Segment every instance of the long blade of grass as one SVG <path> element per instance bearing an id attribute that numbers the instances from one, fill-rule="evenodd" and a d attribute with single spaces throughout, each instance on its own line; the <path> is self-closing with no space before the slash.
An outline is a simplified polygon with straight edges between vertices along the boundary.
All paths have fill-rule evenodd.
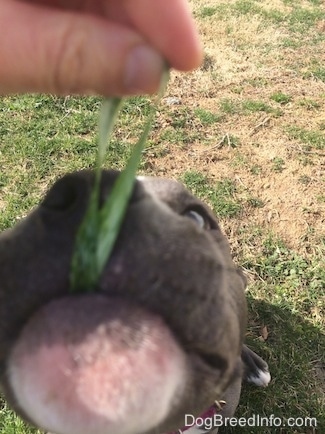
<path id="1" fill-rule="evenodd" d="M 74 252 L 72 258 L 70 274 L 70 290 L 73 292 L 83 292 L 92 291 L 98 279 L 99 274 L 96 257 L 99 224 L 98 201 L 98 189 L 94 188 L 90 196 L 89 205 L 83 220 L 79 228 L 76 236 Z"/>
<path id="2" fill-rule="evenodd" d="M 133 150 L 127 166 L 119 176 L 116 181 L 108 199 L 103 207 L 100 211 L 100 235 L 98 240 L 97 255 L 97 260 L 99 269 L 103 269 L 112 251 L 123 221 L 123 218 L 133 189 L 136 173 L 147 137 L 151 129 L 152 113 L 150 114 L 144 130 Z"/>
<path id="3" fill-rule="evenodd" d="M 169 69 L 166 68 L 162 78 L 159 92 L 151 108 L 143 131 L 137 143 L 134 147 L 126 167 L 119 176 L 116 181 L 108 199 L 100 212 L 100 224 L 97 253 L 98 268 L 102 270 L 107 262 L 112 251 L 119 233 L 130 197 L 132 193 L 136 174 L 144 147 L 149 133 L 151 129 L 153 120 L 159 103 L 165 91 L 169 77 Z"/>
<path id="4" fill-rule="evenodd" d="M 88 209 L 77 233 L 75 249 L 73 254 L 70 278 L 71 292 L 90 292 L 95 290 L 104 267 L 107 262 L 115 244 L 134 185 L 136 173 L 147 138 L 150 131 L 155 113 L 159 102 L 162 97 L 169 78 L 169 71 L 166 67 L 157 98 L 152 106 L 142 134 L 134 148 L 125 170 L 121 172 L 114 185 L 109 197 L 101 210 L 99 210 L 99 191 L 102 166 L 107 148 L 108 139 L 111 133 L 122 102 L 121 98 L 111 98 L 103 102 L 100 117 L 99 140 L 95 179 Z"/>
<path id="5" fill-rule="evenodd" d="M 99 145 L 97 157 L 97 162 L 96 169 L 100 172 L 102 167 L 107 150 L 109 139 L 111 134 L 120 110 L 122 106 L 123 102 L 122 98 L 117 97 L 113 97 L 104 100 L 101 107 L 99 123 Z"/>
<path id="6" fill-rule="evenodd" d="M 93 291 L 100 276 L 100 270 L 98 267 L 97 252 L 99 225 L 99 195 L 101 172 L 101 168 L 104 160 L 108 145 L 110 136 L 122 104 L 121 98 L 110 98 L 103 101 L 100 114 L 99 125 L 99 144 L 98 149 L 94 185 L 90 197 L 88 208 L 81 224 L 77 232 L 74 251 L 72 259 L 70 275 L 70 288 L 72 292 L 82 292 Z"/>

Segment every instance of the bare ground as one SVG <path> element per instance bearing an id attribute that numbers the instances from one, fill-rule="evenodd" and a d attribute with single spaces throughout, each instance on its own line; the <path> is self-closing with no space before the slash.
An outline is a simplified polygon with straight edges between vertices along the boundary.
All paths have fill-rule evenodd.
<path id="1" fill-rule="evenodd" d="M 212 17 L 199 20 L 200 30 L 203 40 L 206 57 L 202 69 L 186 75 L 174 73 L 167 97 L 177 98 L 176 111 L 184 107 L 205 109 L 213 113 L 220 113 L 220 102 L 228 98 L 237 107 L 248 100 L 263 101 L 275 110 L 270 112 L 260 111 L 245 113 L 235 108 L 232 113 L 226 113 L 220 121 L 212 125 L 193 124 L 191 128 L 203 131 L 205 141 L 196 140 L 183 146 L 171 147 L 174 151 L 151 162 L 151 168 L 153 172 L 176 177 L 185 170 L 199 169 L 212 179 L 232 178 L 245 191 L 263 202 L 263 207 L 251 208 L 243 217 L 247 225 L 258 225 L 271 230 L 285 240 L 289 246 L 307 254 L 325 235 L 325 150 L 306 145 L 288 134 L 288 128 L 304 129 L 310 131 L 322 131 L 325 127 L 325 83 L 310 73 L 316 58 L 318 63 L 325 64 L 324 44 L 287 47 L 284 43 L 291 34 L 285 27 L 263 22 L 259 16 L 247 17 L 234 17 L 225 21 Z M 315 38 L 325 32 L 325 23 L 319 20 L 310 31 L 309 39 Z M 277 8 L 281 11 L 287 11 L 291 9 L 278 0 L 263 2 L 263 8 Z M 204 6 L 213 6 L 219 2 L 197 0 L 192 2 L 194 13 Z M 284 104 L 275 103 L 271 98 L 275 93 L 282 93 L 290 96 L 290 100 Z M 229 141 L 232 136 L 238 138 L 238 145 L 234 148 Z"/>

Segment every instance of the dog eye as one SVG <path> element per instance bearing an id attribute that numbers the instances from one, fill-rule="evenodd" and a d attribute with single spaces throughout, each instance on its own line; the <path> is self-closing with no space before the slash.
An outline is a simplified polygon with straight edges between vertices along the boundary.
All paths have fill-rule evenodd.
<path id="1" fill-rule="evenodd" d="M 202 229 L 209 229 L 210 227 L 209 221 L 200 213 L 198 211 L 192 210 L 187 210 L 183 215 L 191 219 Z"/>

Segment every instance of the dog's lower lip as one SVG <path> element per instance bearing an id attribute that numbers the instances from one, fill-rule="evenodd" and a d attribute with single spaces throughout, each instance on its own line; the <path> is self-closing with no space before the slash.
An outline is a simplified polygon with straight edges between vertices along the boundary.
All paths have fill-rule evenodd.
<path id="1" fill-rule="evenodd" d="M 185 385 L 186 365 L 185 356 L 169 329 L 161 319 L 138 306 L 130 305 L 119 299 L 100 296 L 67 297 L 54 301 L 39 310 L 25 326 L 17 343 L 14 347 L 9 360 L 9 382 L 21 408 L 33 422 L 44 429 L 63 434 L 92 434 L 129 432 L 129 424 L 135 424 L 142 433 L 160 423 L 167 415 L 177 395 L 182 393 Z"/>

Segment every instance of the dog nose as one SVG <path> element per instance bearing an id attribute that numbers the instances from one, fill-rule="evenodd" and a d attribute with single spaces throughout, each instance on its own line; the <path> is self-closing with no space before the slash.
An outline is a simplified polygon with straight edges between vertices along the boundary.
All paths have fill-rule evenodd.
<path id="1" fill-rule="evenodd" d="M 46 196 L 41 204 L 42 208 L 48 211 L 58 213 L 65 213 L 76 208 L 85 207 L 90 197 L 95 180 L 95 176 L 94 172 L 88 171 L 84 171 L 66 175 L 55 183 Z M 99 205 L 101 207 L 110 194 L 117 178 L 120 172 L 109 170 L 111 171 L 102 171 L 100 184 Z M 135 181 L 129 204 L 139 201 L 145 196 L 145 191 L 141 182 Z"/>

